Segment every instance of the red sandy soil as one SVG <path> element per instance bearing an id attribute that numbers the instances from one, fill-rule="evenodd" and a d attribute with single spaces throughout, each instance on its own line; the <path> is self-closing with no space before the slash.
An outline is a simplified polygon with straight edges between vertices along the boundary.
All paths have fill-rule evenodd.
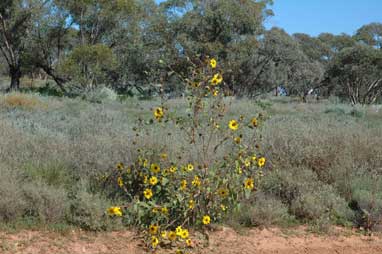
<path id="1" fill-rule="evenodd" d="M 366 236 L 350 231 L 341 229 L 336 229 L 336 231 L 326 235 L 318 235 L 307 233 L 305 229 L 282 230 L 278 229 L 256 229 L 246 230 L 238 233 L 231 229 L 227 228 L 219 228 L 221 229 L 209 233 L 209 243 L 204 242 L 202 246 L 197 247 L 193 253 L 208 254 L 282 254 L 382 254 L 382 235 Z M 5 254 L 106 254 L 140 254 L 149 253 L 145 249 L 141 239 L 132 231 L 98 233 L 92 233 L 79 231 L 75 231 L 66 233 L 59 233 L 44 231 L 22 231 L 15 233 L 0 232 L 0 253 Z M 167 250 L 160 250 L 159 253 L 175 253 L 175 250 Z"/>

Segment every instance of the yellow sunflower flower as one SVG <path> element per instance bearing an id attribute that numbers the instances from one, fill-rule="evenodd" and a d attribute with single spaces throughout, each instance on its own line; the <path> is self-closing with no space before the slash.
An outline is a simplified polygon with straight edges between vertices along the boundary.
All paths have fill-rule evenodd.
<path id="1" fill-rule="evenodd" d="M 123 181 L 122 177 L 118 177 L 117 181 L 119 186 L 122 187 L 123 187 L 124 184 Z"/>
<path id="2" fill-rule="evenodd" d="M 236 131 L 238 129 L 239 125 L 237 121 L 235 120 L 230 120 L 228 125 L 231 130 Z"/>
<path id="3" fill-rule="evenodd" d="M 200 186 L 201 185 L 201 181 L 199 177 L 198 176 L 194 176 L 194 180 L 192 181 L 192 185 L 196 187 Z"/>
<path id="4" fill-rule="evenodd" d="M 251 178 L 247 178 L 244 182 L 244 186 L 246 189 L 251 190 L 254 188 L 254 180 Z"/>
<path id="5" fill-rule="evenodd" d="M 194 168 L 193 164 L 189 163 L 188 165 L 187 163 L 187 171 L 190 172 L 194 170 Z"/>
<path id="6" fill-rule="evenodd" d="M 160 156 L 162 160 L 167 160 L 168 156 L 166 153 L 161 153 Z"/>
<path id="7" fill-rule="evenodd" d="M 246 168 L 247 166 L 247 168 L 251 166 L 251 161 L 248 157 L 246 160 L 245 158 L 244 164 Z"/>
<path id="8" fill-rule="evenodd" d="M 183 230 L 182 226 L 178 226 L 176 229 L 176 231 L 175 231 L 177 236 L 180 236 Z"/>
<path id="9" fill-rule="evenodd" d="M 116 167 L 117 167 L 118 170 L 123 170 L 124 169 L 124 165 L 121 161 L 120 163 L 118 163 Z"/>
<path id="10" fill-rule="evenodd" d="M 212 84 L 213 85 L 215 86 L 219 84 L 223 81 L 223 79 L 222 75 L 218 73 L 217 75 L 216 73 L 210 81 Z"/>
<path id="11" fill-rule="evenodd" d="M 210 224 L 211 219 L 209 215 L 205 215 L 205 217 L 204 215 L 202 221 L 204 225 L 206 225 Z"/>
<path id="12" fill-rule="evenodd" d="M 171 173 L 175 173 L 177 171 L 177 167 L 173 165 L 173 166 L 170 167 L 169 170 Z"/>
<path id="13" fill-rule="evenodd" d="M 210 61 L 210 65 L 212 69 L 216 68 L 217 64 L 217 63 L 216 59 L 212 58 Z"/>
<path id="14" fill-rule="evenodd" d="M 118 217 L 122 216 L 122 212 L 121 207 L 109 207 L 107 211 L 109 215 L 111 215 L 120 216 Z"/>
<path id="15" fill-rule="evenodd" d="M 258 125 L 258 121 L 256 117 L 252 118 L 251 122 L 253 127 L 257 127 Z"/>
<path id="16" fill-rule="evenodd" d="M 181 190 L 185 190 L 187 187 L 187 180 L 182 180 L 181 183 L 181 187 L 180 188 Z"/>
<path id="17" fill-rule="evenodd" d="M 153 186 L 155 186 L 158 182 L 158 181 L 157 177 L 153 176 L 149 179 L 149 183 Z"/>
<path id="18" fill-rule="evenodd" d="M 263 167 L 265 165 L 266 161 L 267 160 L 263 157 L 262 157 L 258 159 L 258 165 L 259 167 Z"/>
<path id="19" fill-rule="evenodd" d="M 234 141 L 236 144 L 240 144 L 241 142 L 241 137 L 236 137 L 235 136 Z"/>
<path id="20" fill-rule="evenodd" d="M 159 243 L 159 239 L 155 236 L 152 236 L 151 244 L 153 248 L 156 248 Z"/>
<path id="21" fill-rule="evenodd" d="M 144 192 L 144 196 L 146 199 L 150 199 L 153 195 L 153 193 L 151 189 L 145 189 Z"/>
<path id="22" fill-rule="evenodd" d="M 162 207 L 161 210 L 162 213 L 166 215 L 168 214 L 168 208 L 166 207 Z"/>
<path id="23" fill-rule="evenodd" d="M 167 239 L 168 235 L 168 232 L 167 231 L 163 231 L 161 232 L 161 236 L 163 239 Z"/>
<path id="24" fill-rule="evenodd" d="M 160 173 L 160 166 L 157 164 L 153 163 L 153 165 L 152 163 L 150 169 L 152 173 L 156 174 Z"/>
<path id="25" fill-rule="evenodd" d="M 151 224 L 153 225 L 150 225 L 149 230 L 150 234 L 154 235 L 158 233 L 158 230 L 159 226 L 155 224 Z"/>
<path id="26" fill-rule="evenodd" d="M 163 108 L 162 107 L 158 107 L 154 109 L 154 115 L 157 120 L 159 120 L 163 118 L 164 114 Z"/>
<path id="27" fill-rule="evenodd" d="M 186 245 L 189 247 L 193 246 L 192 245 L 192 240 L 191 239 L 187 239 L 186 241 Z"/>
<path id="28" fill-rule="evenodd" d="M 189 205 L 189 209 L 194 209 L 195 205 L 195 201 L 193 200 L 189 200 L 188 205 Z"/>
<path id="29" fill-rule="evenodd" d="M 222 197 L 223 197 L 223 198 L 228 196 L 229 192 L 229 190 L 225 188 L 222 188 L 218 190 L 218 194 Z"/>
<path id="30" fill-rule="evenodd" d="M 177 235 L 174 231 L 170 231 L 168 234 L 168 239 L 171 241 L 175 241 L 177 237 Z"/>
<path id="31" fill-rule="evenodd" d="M 181 233 L 180 232 L 180 237 L 183 239 L 187 239 L 189 236 L 189 231 L 187 229 L 183 229 Z"/>

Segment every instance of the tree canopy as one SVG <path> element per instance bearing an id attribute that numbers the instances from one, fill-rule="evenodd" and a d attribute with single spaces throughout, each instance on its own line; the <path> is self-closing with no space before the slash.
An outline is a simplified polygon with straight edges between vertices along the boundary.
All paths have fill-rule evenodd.
<path id="1" fill-rule="evenodd" d="M 254 96 L 274 90 L 281 86 L 291 95 L 305 96 L 313 90 L 320 89 L 322 95 L 335 95 L 354 103 L 373 103 L 381 100 L 381 82 L 380 55 L 382 51 L 382 23 L 367 24 L 358 29 L 354 35 L 323 33 L 315 37 L 301 33 L 290 35 L 280 28 L 265 29 L 264 23 L 272 14 L 272 0 L 167 0 L 158 4 L 152 0 L 5 0 L 0 3 L 0 40 L 1 70 L 7 72 L 11 80 L 9 90 L 20 89 L 20 77 L 42 73 L 52 80 L 63 93 L 70 93 L 75 89 L 86 91 L 102 86 L 108 86 L 120 93 L 129 93 L 133 87 L 142 92 L 155 89 L 157 82 L 166 83 L 166 93 L 181 94 L 184 90 L 174 72 L 188 74 L 191 61 L 212 57 L 216 58 L 225 71 L 222 75 L 227 86 L 237 96 Z"/>

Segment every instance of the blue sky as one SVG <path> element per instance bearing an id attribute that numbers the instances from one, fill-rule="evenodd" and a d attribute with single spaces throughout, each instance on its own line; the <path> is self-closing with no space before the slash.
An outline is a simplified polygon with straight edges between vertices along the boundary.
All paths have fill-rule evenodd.
<path id="1" fill-rule="evenodd" d="M 372 22 L 382 22 L 382 0 L 296 0 L 274 0 L 274 4 L 272 8 L 275 14 L 275 16 L 266 21 L 266 27 L 278 26 L 286 30 L 290 34 L 298 32 L 306 33 L 315 36 L 323 32 L 329 32 L 335 34 L 345 33 L 352 34 L 361 26 Z M 158 3 L 164 0 L 157 0 Z"/>
<path id="2" fill-rule="evenodd" d="M 300 0 L 274 0 L 274 4 L 272 8 L 275 14 L 275 16 L 268 20 L 266 24 L 267 28 L 274 26 L 280 27 L 284 29 L 289 33 L 303 32 L 315 36 L 322 32 L 329 32 L 335 34 L 345 33 L 352 34 L 361 26 L 373 22 L 382 22 L 382 0 Z"/>

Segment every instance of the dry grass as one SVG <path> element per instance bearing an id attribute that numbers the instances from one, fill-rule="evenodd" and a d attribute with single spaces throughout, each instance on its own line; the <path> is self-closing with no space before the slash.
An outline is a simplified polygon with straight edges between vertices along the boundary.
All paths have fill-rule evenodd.
<path id="1" fill-rule="evenodd" d="M 151 117 L 151 108 L 159 103 L 155 101 L 140 101 L 130 99 L 122 103 L 110 101 L 103 104 L 94 104 L 75 99 L 41 97 L 36 95 L 13 94 L 0 96 L 0 168 L 4 183 L 1 187 L 8 188 L 5 183 L 13 183 L 10 187 L 27 182 L 32 183 L 27 187 L 38 186 L 43 194 L 49 193 L 49 187 L 60 190 L 47 197 L 38 197 L 38 192 L 25 188 L 14 188 L 6 197 L 10 200 L 19 199 L 20 203 L 9 203 L 9 207 L 0 202 L 0 220 L 6 216 L 15 220 L 25 215 L 24 207 L 28 206 L 32 200 L 36 205 L 33 215 L 44 221 L 57 221 L 66 216 L 66 220 L 88 228 L 105 228 L 104 224 L 100 223 L 102 211 L 112 201 L 105 198 L 106 192 L 94 186 L 92 179 L 95 174 L 109 170 L 119 161 L 129 162 L 135 156 L 137 148 L 142 145 L 159 149 L 166 148 L 171 156 L 182 146 L 187 145 L 180 133 L 174 132 L 170 129 L 165 133 L 154 126 L 150 130 L 155 139 L 143 137 L 139 144 L 133 146 L 131 129 L 137 117 L 146 118 Z M 363 107 L 356 107 L 324 101 L 320 103 L 306 104 L 285 100 L 265 99 L 261 101 L 228 99 L 231 105 L 228 117 L 238 117 L 238 115 L 252 115 L 261 112 L 269 119 L 259 128 L 263 136 L 262 147 L 269 159 L 269 169 L 264 178 L 264 185 L 258 187 L 262 194 L 257 197 L 259 203 L 265 204 L 263 208 L 242 214 L 248 218 L 238 218 L 238 221 L 247 221 L 256 225 L 267 224 L 270 217 L 275 223 L 286 224 L 277 219 L 282 214 L 288 222 L 292 217 L 302 222 L 347 224 L 352 222 L 367 227 L 369 219 L 375 224 L 382 219 L 382 193 L 381 184 L 382 166 L 382 111 L 379 106 Z M 44 198 L 54 206 L 56 199 L 62 200 L 72 196 L 60 210 L 69 212 L 58 217 L 50 216 L 37 205 Z M 177 99 L 169 102 L 170 107 L 182 112 L 185 108 L 185 101 Z M 88 209 L 93 209 L 94 213 L 88 214 L 83 210 L 78 210 L 78 202 L 83 202 Z M 76 212 L 79 217 L 74 217 L 69 209 L 77 204 Z M 27 190 L 35 196 L 26 200 L 24 194 Z M 17 216 L 9 216 L 16 207 L 20 207 Z M 190 158 L 183 159 L 197 158 L 196 154 L 190 153 Z M 365 221 L 365 210 L 369 213 Z M 275 209 L 271 204 L 278 204 Z M 273 202 L 266 202 L 269 198 Z"/>
<path id="2" fill-rule="evenodd" d="M 38 97 L 30 95 L 19 93 L 14 93 L 6 95 L 2 98 L 0 98 L 0 105 L 1 107 L 14 108 L 20 108 L 24 110 L 45 109 L 47 108 L 47 105 L 41 101 Z"/>

